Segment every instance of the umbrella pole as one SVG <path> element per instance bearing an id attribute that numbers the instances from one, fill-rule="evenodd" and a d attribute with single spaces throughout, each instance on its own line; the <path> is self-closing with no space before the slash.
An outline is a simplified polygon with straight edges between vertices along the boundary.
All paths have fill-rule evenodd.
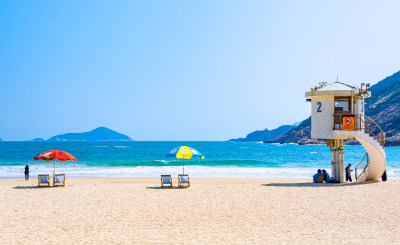
<path id="1" fill-rule="evenodd" d="M 183 176 L 184 174 L 184 158 L 183 160 Z"/>
<path id="2" fill-rule="evenodd" d="M 55 164 L 56 160 L 54 160 L 54 164 L 53 173 L 53 180 L 55 176 Z"/>

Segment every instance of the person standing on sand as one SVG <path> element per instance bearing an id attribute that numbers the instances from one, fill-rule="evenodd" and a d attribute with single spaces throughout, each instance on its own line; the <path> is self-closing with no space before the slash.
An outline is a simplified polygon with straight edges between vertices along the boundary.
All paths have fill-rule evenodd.
<path id="1" fill-rule="evenodd" d="M 25 175 L 25 179 L 28 180 L 29 180 L 29 166 L 27 165 L 26 164 L 24 173 Z"/>
<path id="2" fill-rule="evenodd" d="M 387 181 L 387 178 L 386 169 L 381 177 L 382 179 L 382 181 Z"/>
<path id="3" fill-rule="evenodd" d="M 345 170 L 346 172 L 346 182 L 348 181 L 352 182 L 351 173 L 352 172 L 351 168 L 351 164 L 348 164 L 348 165 Z"/>

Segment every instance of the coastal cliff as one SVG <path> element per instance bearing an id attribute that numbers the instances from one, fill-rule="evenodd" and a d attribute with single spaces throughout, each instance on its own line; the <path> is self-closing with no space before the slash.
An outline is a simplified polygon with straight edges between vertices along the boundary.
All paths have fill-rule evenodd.
<path id="1" fill-rule="evenodd" d="M 400 146 L 400 71 L 399 71 L 377 83 L 370 88 L 371 94 L 370 98 L 365 99 L 365 113 L 380 126 L 385 133 L 386 137 L 386 146 Z M 301 123 L 298 127 L 291 130 L 273 140 L 267 141 L 267 143 L 286 143 L 309 144 L 319 144 L 325 141 L 319 140 L 311 139 L 311 118 L 308 118 Z M 355 143 L 352 141 L 347 142 L 350 144 Z"/>
<path id="2" fill-rule="evenodd" d="M 386 146 L 400 146 L 400 71 L 388 77 L 371 87 L 372 96 L 366 100 L 366 106 L 365 111 L 367 116 L 371 117 L 382 129 L 386 135 Z"/>

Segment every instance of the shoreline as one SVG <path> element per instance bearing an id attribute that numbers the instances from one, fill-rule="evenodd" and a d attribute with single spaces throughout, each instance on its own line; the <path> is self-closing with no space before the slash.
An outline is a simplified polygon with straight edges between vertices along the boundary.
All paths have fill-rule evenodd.
<path id="1" fill-rule="evenodd" d="M 326 169 L 329 174 L 332 169 L 322 166 L 316 168 L 312 167 L 295 168 L 263 167 L 243 167 L 221 166 L 216 167 L 212 166 L 205 166 L 195 165 L 185 167 L 185 172 L 192 178 L 222 178 L 233 179 L 237 178 L 244 179 L 250 178 L 273 179 L 312 179 L 318 168 Z M 136 167 L 119 167 L 107 168 L 103 167 L 67 166 L 58 166 L 55 173 L 65 173 L 67 178 L 159 178 L 161 174 L 169 174 L 176 177 L 182 173 L 182 167 L 176 166 Z M 0 179 L 15 179 L 24 178 L 23 167 L 4 167 L 0 168 Z M 31 166 L 30 178 L 37 178 L 37 174 L 48 174 L 52 177 L 53 169 L 48 166 L 39 166 L 41 167 Z M 400 168 L 387 167 L 387 175 L 389 180 L 400 179 Z M 355 180 L 354 171 L 352 175 Z"/>

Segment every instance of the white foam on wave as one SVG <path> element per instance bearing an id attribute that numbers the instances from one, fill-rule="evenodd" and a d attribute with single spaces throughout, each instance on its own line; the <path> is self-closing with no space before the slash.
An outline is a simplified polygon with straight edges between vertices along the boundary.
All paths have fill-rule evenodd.
<path id="1" fill-rule="evenodd" d="M 185 172 L 194 178 L 306 178 L 311 179 L 316 172 L 316 168 L 278 168 L 256 167 L 245 167 L 225 166 L 221 167 L 201 166 L 192 165 L 190 166 L 185 166 Z M 79 165 L 63 165 L 56 167 L 56 173 L 64 173 L 70 177 L 154 177 L 158 177 L 162 174 L 170 174 L 174 176 L 182 173 L 182 166 L 149 166 L 127 167 L 98 167 Z M 24 166 L 2 166 L 0 169 L 0 178 L 24 178 Z M 30 165 L 30 174 L 31 178 L 36 178 L 38 174 L 48 174 L 52 175 L 54 169 L 49 165 Z M 400 169 L 388 169 L 387 174 L 389 179 L 400 179 Z"/>
<path id="2" fill-rule="evenodd" d="M 160 162 L 166 164 L 171 162 L 172 161 L 162 160 L 153 160 L 156 162 Z"/>

